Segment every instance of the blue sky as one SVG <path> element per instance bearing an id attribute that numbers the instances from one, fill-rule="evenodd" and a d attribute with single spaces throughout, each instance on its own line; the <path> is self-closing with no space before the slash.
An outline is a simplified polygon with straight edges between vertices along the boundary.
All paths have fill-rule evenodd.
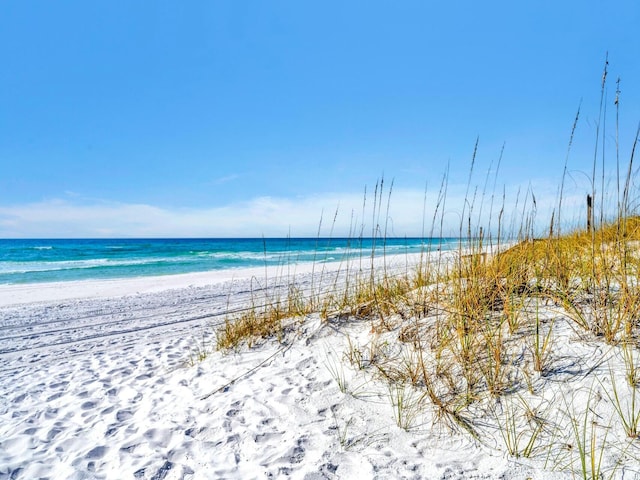
<path id="1" fill-rule="evenodd" d="M 345 235 L 354 223 L 371 226 L 371 214 L 361 212 L 366 187 L 368 213 L 377 180 L 394 181 L 390 210 L 392 235 L 420 235 L 424 216 L 430 222 L 442 176 L 449 165 L 445 228 L 454 232 L 459 223 L 474 144 L 480 138 L 472 185 L 484 186 L 486 172 L 506 145 L 503 160 L 495 181 L 509 211 L 516 211 L 517 192 L 534 191 L 541 219 L 555 204 L 572 124 L 580 103 L 581 113 L 569 161 L 571 176 L 566 188 L 567 206 L 588 192 L 594 152 L 604 58 L 609 53 L 605 135 L 606 168 L 615 167 L 615 79 L 621 77 L 620 138 L 622 159 L 627 162 L 640 116 L 639 5 L 638 1 L 338 1 L 90 1 L 35 2 L 2 1 L 0 15 L 0 237 L 245 236 L 315 236 L 322 216 L 324 234 L 328 234 L 335 210 L 339 213 L 332 234 Z M 616 184 L 607 173 L 608 194 Z"/>

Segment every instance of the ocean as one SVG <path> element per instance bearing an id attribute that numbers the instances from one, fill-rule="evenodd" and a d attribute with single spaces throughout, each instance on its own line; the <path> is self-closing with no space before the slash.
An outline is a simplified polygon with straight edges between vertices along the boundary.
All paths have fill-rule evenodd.
<path id="1" fill-rule="evenodd" d="M 304 238 L 243 238 L 239 239 L 52 239 L 0 240 L 0 284 L 21 284 L 96 279 L 109 279 L 178 274 L 247 267 L 295 265 L 304 262 L 339 262 L 351 258 L 386 255 L 419 253 L 423 251 L 450 250 L 459 246 L 459 240 L 454 238 L 394 238 L 390 239 Z"/>

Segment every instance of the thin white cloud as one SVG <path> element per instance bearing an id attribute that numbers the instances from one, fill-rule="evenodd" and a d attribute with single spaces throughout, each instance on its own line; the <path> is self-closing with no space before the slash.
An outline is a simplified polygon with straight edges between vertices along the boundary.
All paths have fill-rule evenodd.
<path id="1" fill-rule="evenodd" d="M 389 206 L 387 191 L 375 201 L 371 190 L 365 202 L 363 193 L 326 193 L 295 198 L 259 197 L 246 202 L 207 208 L 166 208 L 143 204 L 132 204 L 104 201 L 87 203 L 75 198 L 56 199 L 22 205 L 0 206 L 0 238 L 54 237 L 202 237 L 315 236 L 319 232 L 323 236 L 371 235 L 376 230 L 389 236 L 411 236 L 432 233 L 433 214 L 438 202 L 438 192 L 413 190 L 393 189 Z M 464 200 L 465 186 L 449 186 L 446 202 L 440 206 L 433 235 L 454 235 L 458 233 L 462 214 L 468 215 L 469 203 Z M 518 228 L 528 186 L 515 186 L 508 189 L 504 206 L 502 202 L 502 190 L 494 194 L 493 217 L 503 208 L 503 226 Z M 557 202 L 557 187 L 546 182 L 531 187 L 536 197 L 537 212 L 536 219 L 546 227 L 546 222 Z M 568 192 L 562 203 L 566 221 L 576 221 L 583 197 L 581 193 Z M 490 210 L 491 194 L 482 199 L 478 192 L 472 216 L 476 220 L 482 201 L 482 218 L 476 221 L 476 225 L 486 224 Z M 443 230 L 438 226 L 444 208 Z M 529 195 L 526 208 L 529 212 L 532 204 Z M 516 204 L 518 187 L 521 195 Z"/>
<path id="2" fill-rule="evenodd" d="M 231 182 L 241 177 L 237 174 L 231 174 L 225 176 L 214 179 L 212 183 L 215 185 L 220 185 Z"/>

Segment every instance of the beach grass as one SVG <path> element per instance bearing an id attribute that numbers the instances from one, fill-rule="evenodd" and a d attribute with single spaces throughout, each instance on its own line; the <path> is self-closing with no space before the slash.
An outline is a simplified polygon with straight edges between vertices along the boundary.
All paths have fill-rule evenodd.
<path id="1" fill-rule="evenodd" d="M 628 455 L 630 442 L 637 442 L 640 426 L 640 282 L 640 218 L 632 209 L 633 167 L 636 137 L 626 171 L 613 200 L 601 195 L 599 216 L 590 211 L 585 226 L 569 228 L 560 222 L 563 205 L 564 174 L 557 207 L 545 232 L 536 234 L 534 201 L 524 205 L 515 228 L 505 229 L 504 205 L 494 205 L 495 192 L 478 194 L 469 184 L 460 223 L 460 244 L 455 254 L 447 258 L 426 250 L 414 267 L 400 272 L 387 268 L 386 259 L 377 267 L 372 250 L 368 269 L 345 266 L 346 279 L 330 282 L 330 289 L 321 280 L 308 291 L 290 283 L 287 295 L 256 304 L 238 316 L 228 318 L 217 334 L 218 349 L 249 347 L 266 338 L 284 339 L 313 312 L 320 312 L 324 322 L 366 322 L 371 336 L 364 344 L 348 337 L 343 359 L 354 371 L 386 386 L 392 415 L 398 427 L 410 431 L 423 416 L 452 432 L 466 433 L 484 445 L 489 438 L 499 439 L 505 453 L 513 457 L 539 458 L 549 468 L 591 479 L 613 473 L 638 459 Z M 385 231 L 379 216 L 385 211 L 383 183 L 377 184 L 373 204 L 374 238 Z M 569 359 L 575 367 L 567 367 L 566 344 L 579 342 L 586 357 Z M 330 368 L 342 393 L 348 392 L 343 367 L 333 362 Z M 432 233 L 442 227 L 443 209 L 439 201 L 432 219 Z M 484 209 L 497 212 L 483 229 L 475 215 Z M 577 384 L 576 390 L 565 390 L 560 384 Z M 605 204 L 616 204 L 616 211 L 605 212 Z M 387 347 L 391 341 L 396 348 L 382 348 L 381 335 Z M 623 446 L 617 432 L 624 432 Z M 531 407 L 535 404 L 545 404 L 543 409 Z M 594 165 L 592 183 L 597 184 Z"/>
<path id="2" fill-rule="evenodd" d="M 489 438 L 480 418 L 491 417 L 506 453 L 514 457 L 538 458 L 558 444 L 574 445 L 574 454 L 551 461 L 551 469 L 573 471 L 588 478 L 612 469 L 603 453 L 613 441 L 609 431 L 617 425 L 634 442 L 638 436 L 638 390 L 639 288 L 636 280 L 640 240 L 640 217 L 630 216 L 600 225 L 594 232 L 576 229 L 568 234 L 521 240 L 508 248 L 491 253 L 481 248 L 482 239 L 466 239 L 470 248 L 461 249 L 449 263 L 429 267 L 399 275 L 378 270 L 375 276 L 363 275 L 342 291 L 335 284 L 321 295 L 314 290 L 311 301 L 300 288 L 291 287 L 286 295 L 250 308 L 235 318 L 228 318 L 217 334 L 219 349 L 250 347 L 267 338 L 285 339 L 313 312 L 322 311 L 323 322 L 367 322 L 371 340 L 366 345 L 349 338 L 343 355 L 334 355 L 330 368 L 341 393 L 350 392 L 344 369 L 350 368 L 386 386 L 393 418 L 398 427 L 410 432 L 422 417 L 453 432 L 464 433 L 481 442 Z M 573 338 L 614 350 L 618 363 L 594 360 L 594 366 L 575 374 L 577 382 L 583 375 L 597 379 L 611 410 L 606 428 L 592 425 L 592 418 L 572 400 L 565 401 L 562 416 L 569 429 L 552 428 L 548 418 L 561 415 L 549 405 L 543 413 L 535 413 L 529 404 L 550 393 L 557 395 L 551 382 L 561 375 L 557 347 Z M 612 372 L 605 381 L 602 370 L 623 367 L 617 383 Z M 587 406 L 591 405 L 596 389 L 591 389 Z M 393 341 L 399 348 L 387 348 Z"/>

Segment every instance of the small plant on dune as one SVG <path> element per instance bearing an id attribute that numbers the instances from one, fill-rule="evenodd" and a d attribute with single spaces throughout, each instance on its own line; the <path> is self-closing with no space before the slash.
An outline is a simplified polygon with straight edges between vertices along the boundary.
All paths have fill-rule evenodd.
<path id="1" fill-rule="evenodd" d="M 607 396 L 612 403 L 618 418 L 627 436 L 634 439 L 640 437 L 640 395 L 636 386 L 626 385 L 630 392 L 626 395 L 620 395 L 613 372 L 610 371 L 611 386 L 612 394 L 604 389 Z"/>
<path id="2" fill-rule="evenodd" d="M 287 296 L 283 299 L 278 297 L 272 298 L 266 297 L 259 303 L 254 299 L 251 306 L 232 316 L 227 316 L 223 325 L 217 332 L 217 349 L 226 349 L 238 347 L 243 341 L 251 348 L 257 340 L 276 337 L 281 341 L 284 336 L 286 328 L 294 323 L 294 319 L 303 319 L 305 315 L 312 312 L 314 306 L 313 299 L 306 298 L 301 290 L 293 284 L 289 286 Z"/>
<path id="3" fill-rule="evenodd" d="M 385 353 L 388 348 L 388 342 L 385 340 L 381 340 L 379 335 L 375 331 L 371 339 L 367 344 L 363 346 L 362 351 L 361 364 L 364 366 L 374 366 L 377 368 L 384 362 L 387 355 Z"/>
<path id="4" fill-rule="evenodd" d="M 522 315 L 521 315 L 523 308 L 522 301 L 518 295 L 510 294 L 505 299 L 503 310 L 503 314 L 509 328 L 509 333 L 512 335 L 517 332 L 521 325 L 522 321 Z"/>
<path id="5" fill-rule="evenodd" d="M 608 430 L 605 434 L 603 439 L 599 441 L 597 433 L 598 425 L 594 419 L 589 419 L 585 412 L 582 422 L 575 418 L 571 418 L 571 427 L 574 435 L 579 461 L 580 472 L 584 480 L 598 479 L 603 477 L 602 462 L 603 456 L 606 449 L 606 441 Z"/>
<path id="6" fill-rule="evenodd" d="M 315 305 L 306 298 L 301 288 L 294 283 L 293 283 L 288 286 L 288 294 L 284 304 L 285 315 L 303 316 L 315 310 Z"/>
<path id="7" fill-rule="evenodd" d="M 388 384 L 389 393 L 394 419 L 398 427 L 404 430 L 408 431 L 415 427 L 417 421 L 423 409 L 421 404 L 420 397 L 412 388 L 401 383 L 393 382 Z"/>
<path id="8" fill-rule="evenodd" d="M 328 352 L 326 360 L 325 365 L 327 369 L 336 383 L 339 389 L 343 394 L 347 394 L 347 382 L 346 377 L 343 366 L 340 364 L 339 360 L 335 360 L 332 355 L 332 352 Z"/>
<path id="9" fill-rule="evenodd" d="M 536 307 L 534 328 L 533 339 L 531 347 L 533 362 L 533 366 L 534 370 L 542 375 L 544 375 L 548 367 L 551 348 L 551 342 L 553 327 L 553 319 L 548 326 L 546 333 L 544 333 L 538 310 L 538 304 L 536 301 Z"/>
<path id="10" fill-rule="evenodd" d="M 576 299 L 574 295 L 564 292 L 558 291 L 553 294 L 555 300 L 561 304 L 565 313 L 570 320 L 583 331 L 590 332 L 591 328 L 590 320 L 587 312 L 585 312 Z"/>
<path id="11" fill-rule="evenodd" d="M 377 437 L 374 435 L 363 434 L 361 435 L 354 435 L 352 428 L 354 421 L 353 417 L 344 422 L 340 422 L 337 417 L 334 410 L 332 408 L 332 412 L 335 424 L 334 428 L 336 431 L 339 443 L 344 451 L 349 451 L 360 445 L 366 446 L 374 442 Z"/>
<path id="12" fill-rule="evenodd" d="M 208 343 L 204 333 L 199 341 L 194 338 L 193 346 L 189 355 L 188 364 L 192 367 L 201 362 L 205 360 L 214 350 L 213 346 Z"/>
<path id="13" fill-rule="evenodd" d="M 623 313 L 622 314 L 624 325 L 623 343 L 634 336 L 636 330 L 639 324 L 640 314 L 640 285 L 630 285 L 626 284 L 622 286 L 619 300 L 622 306 Z M 639 272 L 635 274 L 637 278 L 640 274 Z"/>
<path id="14" fill-rule="evenodd" d="M 492 396 L 496 397 L 501 395 L 510 388 L 511 384 L 509 377 L 509 373 L 507 369 L 505 340 L 503 332 L 503 322 L 499 320 L 493 323 L 488 319 L 483 329 L 482 336 L 482 340 L 485 347 L 485 356 L 479 359 L 478 365 L 483 374 L 488 391 Z"/>
<path id="15" fill-rule="evenodd" d="M 532 456 L 536 450 L 541 448 L 539 444 L 543 432 L 548 426 L 547 420 L 535 409 L 531 408 L 529 404 L 519 395 L 516 402 L 513 397 L 506 397 L 500 400 L 501 411 L 496 407 L 491 410 L 496 420 L 500 434 L 509 455 L 517 458 L 522 457 L 528 458 Z"/>
<path id="16" fill-rule="evenodd" d="M 277 306 L 265 306 L 259 309 L 252 308 L 244 312 L 236 318 L 226 319 L 222 328 L 217 331 L 217 345 L 219 349 L 227 349 L 239 346 L 242 342 L 246 342 L 249 347 L 253 346 L 257 340 L 276 336 L 281 338 L 284 329 L 283 324 L 284 314 Z"/>
<path id="17" fill-rule="evenodd" d="M 335 381 L 339 389 L 343 394 L 347 394 L 357 398 L 365 394 L 365 389 L 367 381 L 355 386 L 349 382 L 343 365 L 337 355 L 332 351 L 328 351 L 326 357 L 325 365 L 331 376 Z"/>
<path id="18" fill-rule="evenodd" d="M 401 351 L 396 353 L 393 357 L 388 359 L 386 363 L 378 365 L 378 370 L 384 378 L 393 383 L 407 383 L 418 388 L 421 384 L 421 374 L 419 370 L 417 357 L 418 353 L 413 348 L 403 348 Z"/>
<path id="19" fill-rule="evenodd" d="M 600 424 L 601 419 L 595 412 L 595 404 L 600 398 L 599 393 L 594 392 L 593 385 L 588 391 L 586 404 L 580 414 L 576 414 L 576 408 L 572 400 L 571 406 L 565 396 L 564 401 L 566 409 L 565 413 L 569 421 L 570 433 L 560 451 L 568 457 L 568 463 L 561 459 L 558 453 L 556 459 L 559 469 L 568 469 L 575 473 L 577 471 L 581 478 L 588 480 L 604 478 L 606 470 L 603 464 L 603 457 L 608 448 L 607 438 L 610 430 L 610 425 Z M 615 465 L 609 475 L 614 475 Z M 578 464 L 576 469 L 576 459 Z"/>
<path id="20" fill-rule="evenodd" d="M 638 352 L 631 341 L 623 343 L 621 347 L 625 368 L 625 378 L 628 385 L 633 388 L 640 388 L 640 366 L 638 363 Z"/>
<path id="21" fill-rule="evenodd" d="M 340 421 L 336 413 L 337 408 L 331 408 L 332 415 L 334 420 L 334 426 L 329 428 L 336 431 L 338 442 L 344 451 L 349 451 L 357 447 L 364 448 L 378 442 L 383 441 L 387 438 L 387 433 L 380 433 L 381 430 L 370 431 L 359 433 L 355 433 L 353 427 L 355 421 L 354 416 L 345 421 Z"/>
<path id="22" fill-rule="evenodd" d="M 375 277 L 363 278 L 357 275 L 345 286 L 343 290 L 332 296 L 325 297 L 325 303 L 322 308 L 326 312 L 333 310 L 339 315 L 369 319 L 376 322 L 376 329 L 389 331 L 393 329 L 394 325 L 390 317 L 399 313 L 403 313 L 407 303 L 406 298 L 411 286 L 410 282 L 405 276 L 393 277 L 385 273 L 381 276 Z"/>
<path id="23" fill-rule="evenodd" d="M 603 337 L 608 344 L 616 344 L 624 332 L 627 320 L 634 317 L 638 313 L 637 296 L 630 297 L 625 289 L 621 292 L 611 279 L 605 279 L 605 285 L 598 286 L 594 292 L 591 309 L 593 318 L 593 323 L 592 330 L 595 334 Z"/>
<path id="24" fill-rule="evenodd" d="M 339 444 L 343 449 L 347 450 L 354 445 L 354 440 L 349 437 L 349 429 L 354 419 L 352 418 L 345 422 L 343 426 L 341 426 L 336 417 L 335 412 L 331 411 L 334 417 L 335 424 L 335 428 L 337 432 Z"/>
<path id="25" fill-rule="evenodd" d="M 469 405 L 469 399 L 460 389 L 457 383 L 449 373 L 433 374 L 429 372 L 422 356 L 419 359 L 422 373 L 422 396 L 420 400 L 421 403 L 428 401 L 434 409 L 434 424 L 439 424 L 443 425 L 452 431 L 462 430 L 468 433 L 475 439 L 479 439 L 479 435 L 473 425 L 471 420 L 463 413 L 464 409 Z M 448 368 L 444 365 L 439 366 L 448 372 Z"/>
<path id="26" fill-rule="evenodd" d="M 351 337 L 347 336 L 347 347 L 344 353 L 346 359 L 352 366 L 358 370 L 362 370 L 367 367 L 367 362 L 365 358 L 361 347 L 354 342 Z"/>

